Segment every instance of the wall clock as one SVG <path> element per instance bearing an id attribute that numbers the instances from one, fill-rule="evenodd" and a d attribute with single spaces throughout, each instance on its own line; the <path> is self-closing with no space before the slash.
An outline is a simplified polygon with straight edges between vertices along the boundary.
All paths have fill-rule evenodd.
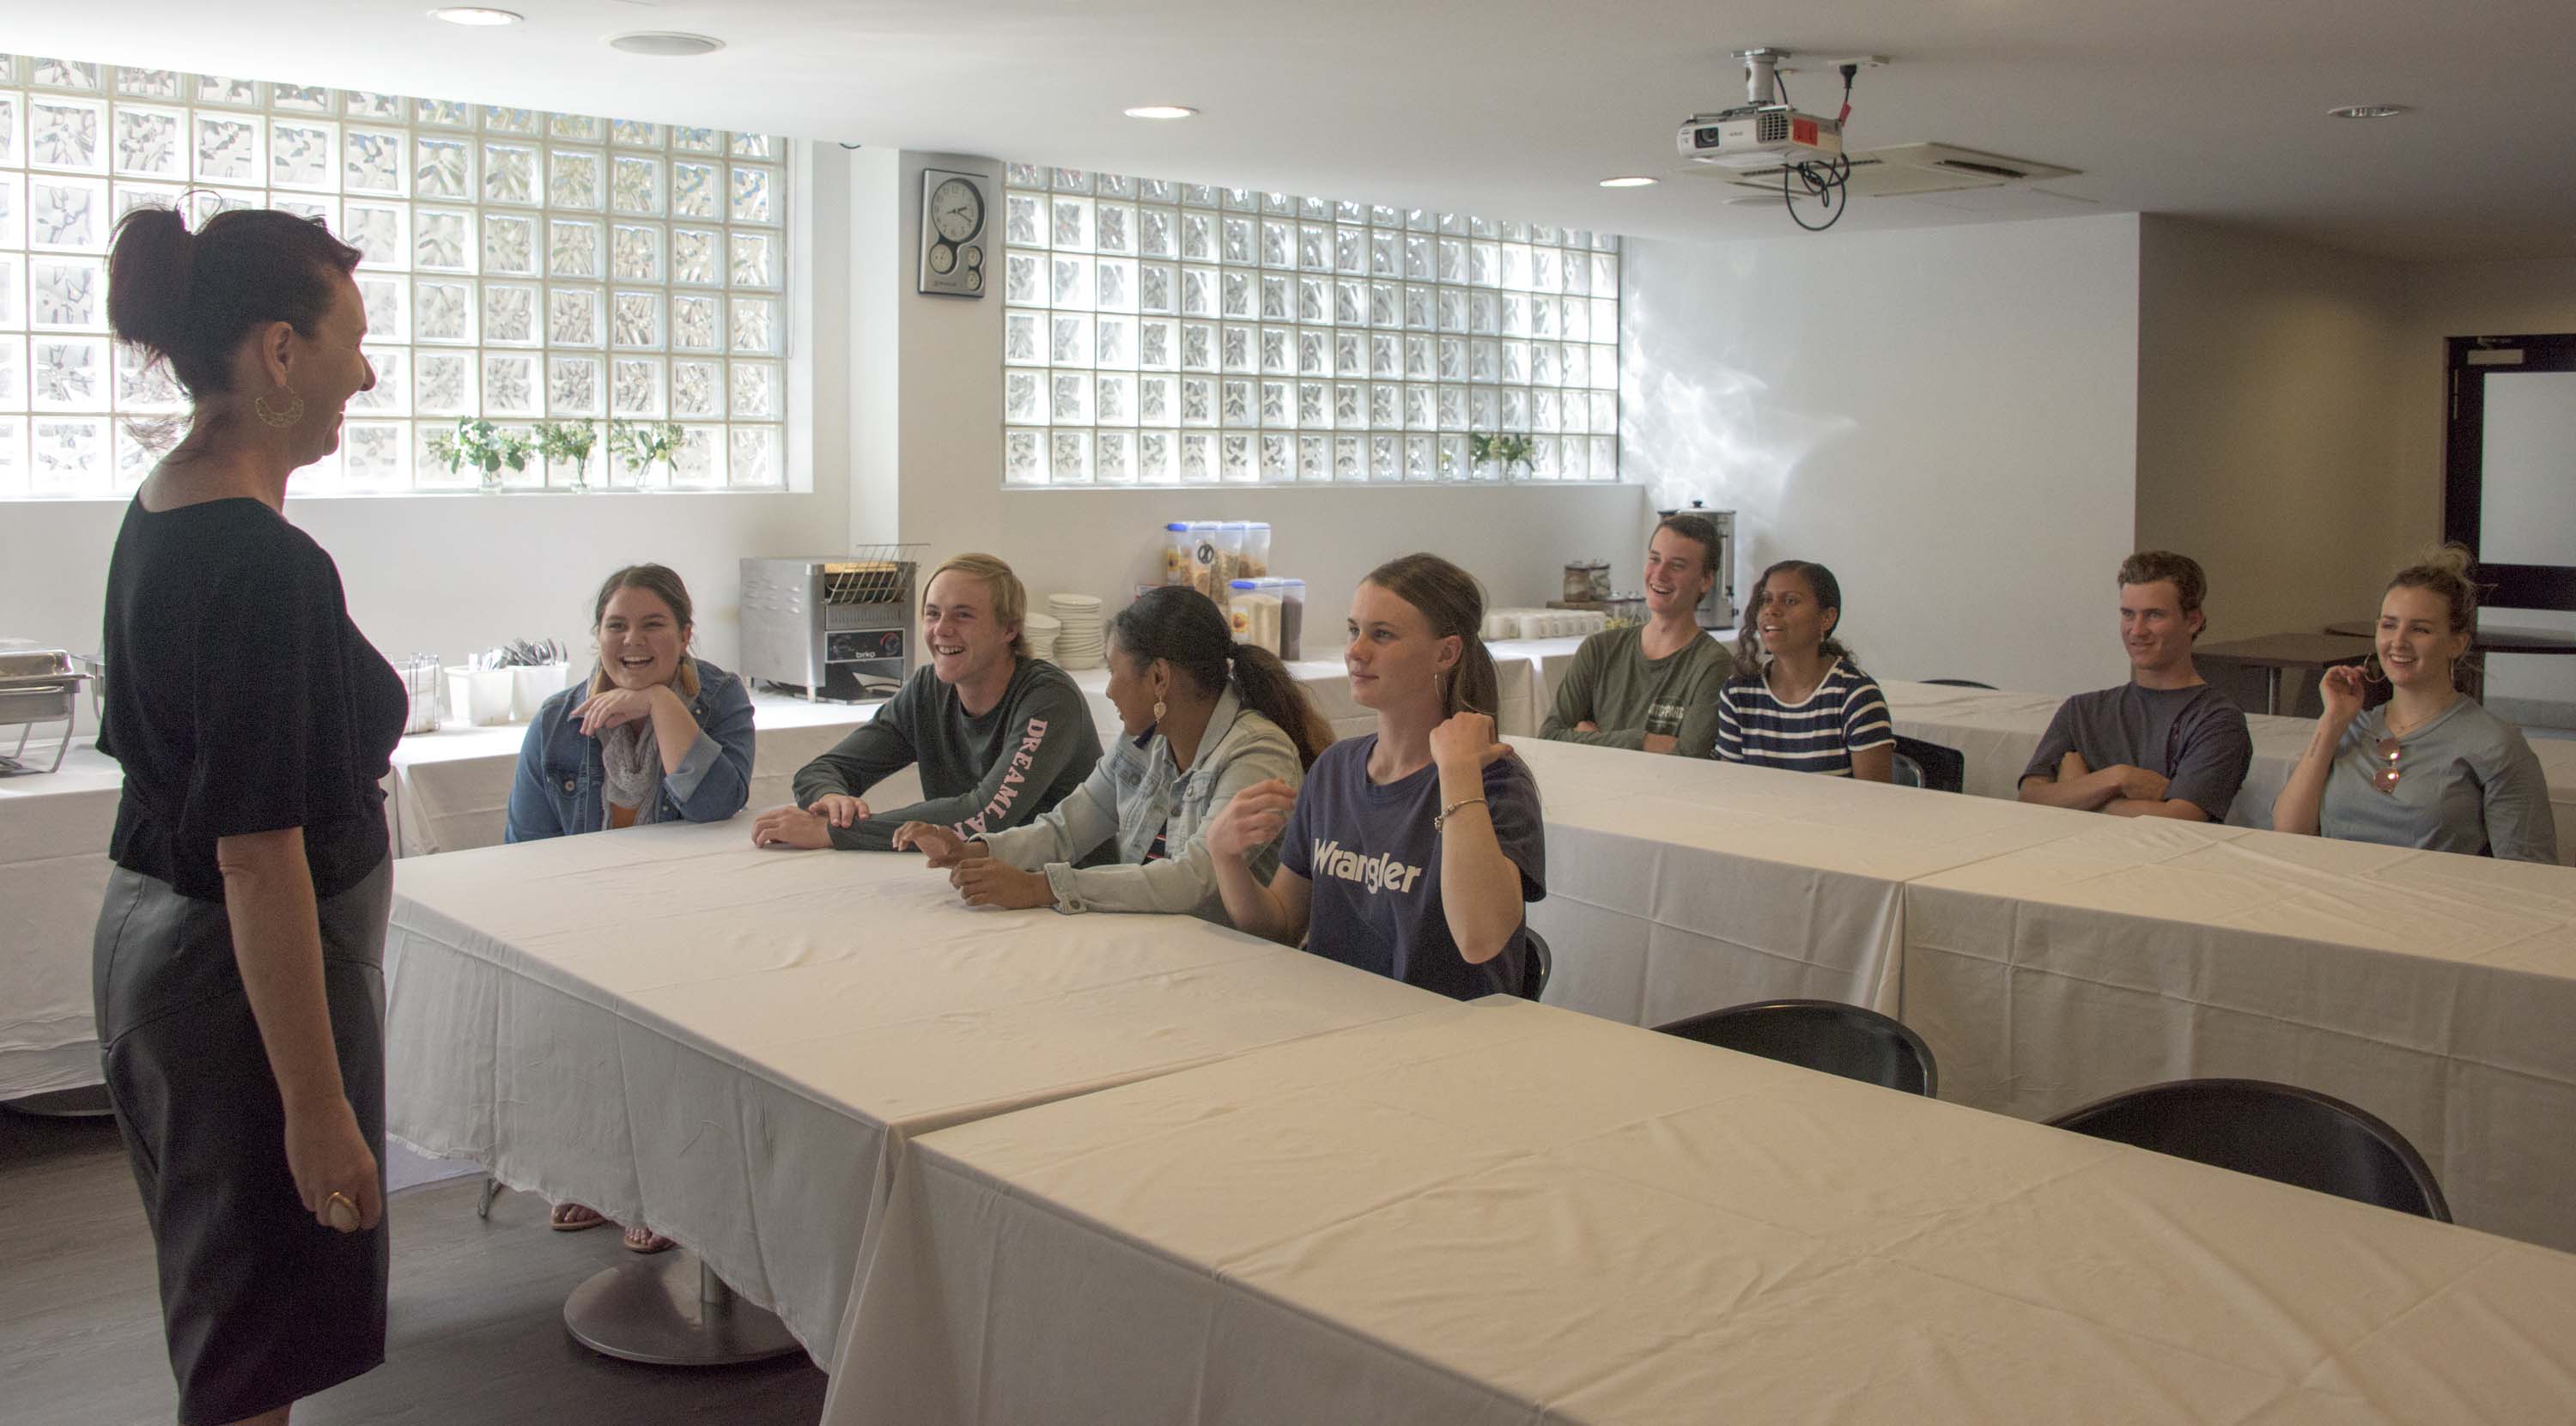
<path id="1" fill-rule="evenodd" d="M 933 168 L 923 170 L 918 291 L 925 294 L 980 298 L 985 292 L 989 242 L 989 180 L 981 175 Z"/>

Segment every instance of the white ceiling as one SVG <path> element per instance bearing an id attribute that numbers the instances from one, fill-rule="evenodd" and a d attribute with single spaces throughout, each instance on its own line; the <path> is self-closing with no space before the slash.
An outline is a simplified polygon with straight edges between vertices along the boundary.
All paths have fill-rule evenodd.
<path id="1" fill-rule="evenodd" d="M 934 6 L 911 0 L 508 0 L 530 23 L 502 30 L 464 30 L 425 19 L 430 0 L 279 0 L 244 10 L 184 0 L 11 5 L 0 49 L 1028 160 L 1690 240 L 1792 233 L 1776 207 L 1728 206 L 1743 191 L 1681 170 L 1671 134 L 1685 116 L 1741 97 L 1732 49 L 1761 42 L 1827 55 L 1884 52 L 1895 65 L 1861 75 L 1850 132 L 1855 148 L 1934 140 L 2082 169 L 2011 207 L 1980 213 L 1904 199 L 1858 200 L 1845 231 L 2063 213 L 2149 211 L 2237 222 L 2376 255 L 2416 261 L 2576 256 L 2576 4 L 2568 0 L 1619 0 L 1585 5 L 1555 0 L 1019 0 Z M 607 50 L 606 36 L 636 29 L 699 30 L 729 43 L 711 58 L 650 60 Z M 1840 82 L 1821 66 L 1791 80 L 1802 107 L 1831 112 Z M 2327 108 L 2364 101 L 2409 104 L 2416 114 L 2378 123 L 2327 119 Z M 1197 105 L 1201 118 L 1160 125 L 1125 119 L 1118 110 L 1148 101 Z M 1605 192 L 1597 179 L 1634 172 L 1667 177 L 1654 188 Z"/>

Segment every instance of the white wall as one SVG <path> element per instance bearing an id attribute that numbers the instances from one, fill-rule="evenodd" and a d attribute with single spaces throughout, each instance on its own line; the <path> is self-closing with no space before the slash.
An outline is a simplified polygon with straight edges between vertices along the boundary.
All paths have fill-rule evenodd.
<path id="1" fill-rule="evenodd" d="M 857 243 L 865 260 L 854 273 L 854 289 L 891 307 L 896 320 L 863 334 L 854 409 L 882 410 L 885 398 L 868 385 L 888 369 L 900 373 L 893 460 L 899 469 L 901 540 L 923 544 L 929 560 L 964 549 L 985 549 L 1009 560 L 1035 595 L 1080 591 L 1122 606 L 1137 584 L 1161 581 L 1163 524 L 1173 519 L 1261 519 L 1273 526 L 1273 573 L 1308 580 L 1312 618 L 1332 626 L 1366 570 L 1394 555 L 1425 548 L 1457 560 L 1482 578 L 1496 604 L 1536 604 L 1561 593 L 1561 565 L 1574 558 L 1600 556 L 1626 567 L 1641 564 L 1647 506 L 1635 485 L 1570 487 L 1207 488 L 1186 490 L 1002 490 L 1000 302 L 915 294 L 911 264 L 923 166 L 965 169 L 1000 176 L 992 160 L 905 152 L 891 181 L 903 204 L 896 244 Z M 891 161 L 883 154 L 861 154 L 855 191 L 883 191 Z M 861 431 L 860 489 L 878 485 L 866 461 L 886 458 L 876 433 Z M 884 538 L 867 519 L 853 519 L 853 540 Z M 1331 646 L 1308 639 L 1307 656 L 1330 656 Z M 884 221 L 863 206 L 852 221 L 865 225 Z"/>
<path id="2" fill-rule="evenodd" d="M 2210 223 L 2151 215 L 2141 218 L 2136 537 L 2139 546 L 2178 550 L 2199 560 L 2211 579 L 2209 640 L 2236 639 L 2372 616 L 2386 580 L 2415 536 L 2391 513 L 2406 506 L 2393 449 L 2399 422 L 2398 382 L 2409 357 L 2402 330 L 2402 269 L 2396 264 Z"/>
<path id="3" fill-rule="evenodd" d="M 2113 572 L 2131 547 L 2136 443 L 2138 221 L 2130 215 L 1899 232 L 1811 234 L 1719 245 L 1630 242 L 1623 275 L 1623 463 L 1659 506 L 1697 497 L 1738 513 L 1741 592 L 1768 562 L 1795 556 L 1833 567 L 1846 593 L 1845 626 L 1864 665 L 1891 678 L 1958 676 L 2031 691 L 2068 692 L 2117 682 L 2126 668 L 2117 640 Z"/>
<path id="4" fill-rule="evenodd" d="M 2403 362 L 2396 398 L 2398 417 L 2394 447 L 2404 481 L 2403 516 L 2410 546 L 2435 540 L 2441 534 L 2446 421 L 2444 340 L 2453 336 L 2576 333 L 2576 260 L 2427 264 L 2406 272 Z M 2489 661 L 2488 698 L 2576 704 L 2576 658 L 2557 656 L 2503 656 Z M 2495 624 L 2576 632 L 2576 612 L 2499 611 L 2488 619 Z M 2576 563 L 2576 551 L 2568 551 L 2558 562 Z"/>

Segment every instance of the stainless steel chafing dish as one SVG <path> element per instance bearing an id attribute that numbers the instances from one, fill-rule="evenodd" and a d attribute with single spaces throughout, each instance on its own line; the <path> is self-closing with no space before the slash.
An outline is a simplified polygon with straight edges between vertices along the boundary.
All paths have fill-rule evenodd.
<path id="1" fill-rule="evenodd" d="M 0 641 L 0 731 L 13 724 L 20 728 L 12 754 L 0 757 L 0 777 L 57 770 L 73 738 L 75 712 L 80 684 L 91 677 L 66 650 L 38 648 L 16 641 Z M 56 722 L 63 724 L 49 764 L 40 768 L 21 759 L 37 726 Z"/>

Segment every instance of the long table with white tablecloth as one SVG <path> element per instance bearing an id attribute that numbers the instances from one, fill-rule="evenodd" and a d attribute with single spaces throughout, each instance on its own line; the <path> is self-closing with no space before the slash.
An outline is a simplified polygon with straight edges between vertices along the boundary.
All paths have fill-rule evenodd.
<path id="1" fill-rule="evenodd" d="M 1524 738 L 1509 739 L 1538 782 L 1546 828 L 1547 898 L 1529 908 L 1529 924 L 1547 938 L 1556 957 L 1548 1002 L 1649 1026 L 1741 1002 L 1776 997 L 1825 997 L 1894 1012 L 1899 1008 L 1904 883 L 2008 851 L 2083 833 L 2094 821 L 2087 814 L 1927 794 L 1917 789 Z"/>
<path id="2" fill-rule="evenodd" d="M 1898 681 L 1882 682 L 1896 731 L 1961 751 L 1966 761 L 1966 791 L 1976 796 L 2015 799 L 2020 779 L 2061 701 L 2057 697 Z M 2269 829 L 2272 805 L 2314 733 L 2314 719 L 2247 714 L 2254 755 L 2248 775 L 2225 820 L 2231 826 Z M 2530 741 L 2548 779 L 2561 863 L 2576 867 L 2576 739 L 2534 738 Z"/>
<path id="3" fill-rule="evenodd" d="M 1828 1421 L 1866 1426 L 1987 1426 L 1991 1423 L 2514 1423 L 2576 1420 L 2576 1258 L 2418 1218 L 1524 1003 L 1495 999 L 1339 1033 L 926 1136 L 902 1158 L 869 1240 L 825 1426 L 1223 1422 L 1237 1426 Z"/>
<path id="4" fill-rule="evenodd" d="M 2038 1118 L 2138 1085 L 2200 1075 L 2281 1080 L 2344 1098 L 2389 1121 L 2425 1154 L 2462 1224 L 2576 1250 L 2576 872 L 2561 868 L 2155 819 L 2096 818 L 2088 833 L 1927 875 L 1906 887 L 1903 1016 L 1935 1049 L 1945 1098 Z"/>
<path id="5" fill-rule="evenodd" d="M 662 826 L 406 860 L 399 871 L 387 951 L 389 1132 L 433 1156 L 476 1160 L 509 1185 L 577 1201 L 679 1238 L 741 1294 L 771 1309 L 827 1365 L 859 1246 L 889 1158 L 907 1136 L 1316 1034 L 1436 1008 L 1431 994 L 1191 918 L 970 910 L 916 858 L 752 849 L 738 823 Z"/>

